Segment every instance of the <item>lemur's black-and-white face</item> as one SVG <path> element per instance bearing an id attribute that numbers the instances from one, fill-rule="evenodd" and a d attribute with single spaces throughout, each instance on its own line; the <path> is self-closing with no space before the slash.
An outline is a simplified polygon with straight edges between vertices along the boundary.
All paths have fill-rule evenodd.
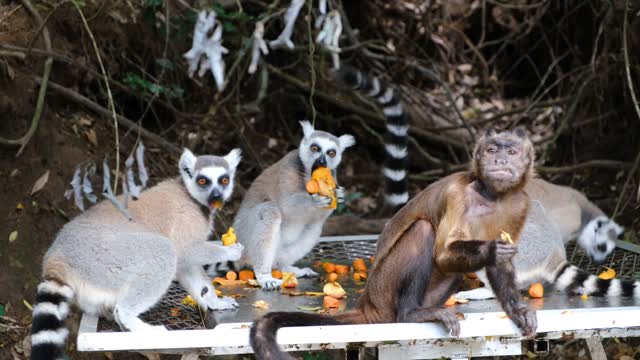
<path id="1" fill-rule="evenodd" d="M 326 167 L 333 170 L 337 168 L 341 161 L 342 155 L 345 149 L 354 145 L 356 141 L 352 135 L 344 135 L 337 137 L 327 132 L 316 130 L 313 127 L 308 121 L 301 121 L 304 136 L 299 147 L 299 156 L 306 170 L 310 173 L 318 167 Z"/>
<path id="2" fill-rule="evenodd" d="M 186 188 L 190 195 L 199 203 L 212 209 L 217 202 L 224 203 L 231 197 L 233 191 L 234 179 L 236 168 L 241 159 L 241 153 L 240 149 L 234 149 L 230 153 L 223 157 L 209 155 L 195 156 L 190 150 L 185 149 L 180 159 L 179 163 L 180 173 Z"/>
<path id="3" fill-rule="evenodd" d="M 614 250 L 616 245 L 615 242 L 624 232 L 624 228 L 606 216 L 598 216 L 590 221 L 583 230 L 578 239 L 579 242 L 586 251 L 592 261 L 598 264 L 602 263 L 610 253 Z"/>

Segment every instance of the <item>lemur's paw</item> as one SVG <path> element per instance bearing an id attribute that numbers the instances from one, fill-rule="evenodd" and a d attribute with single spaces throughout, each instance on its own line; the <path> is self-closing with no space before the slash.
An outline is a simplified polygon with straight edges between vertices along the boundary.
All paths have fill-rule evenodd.
<path id="1" fill-rule="evenodd" d="M 239 305 L 236 300 L 230 297 L 222 297 L 214 299 L 206 299 L 207 306 L 208 310 L 212 311 L 233 310 L 238 309 Z"/>
<path id="2" fill-rule="evenodd" d="M 491 299 L 496 297 L 494 292 L 490 289 L 486 287 L 481 287 L 483 288 L 479 288 L 471 290 L 458 292 L 453 296 L 457 299 L 476 300 L 480 300 Z"/>
<path id="3" fill-rule="evenodd" d="M 234 244 L 228 246 L 224 246 L 226 253 L 226 261 L 237 261 L 241 258 L 244 247 L 242 244 L 238 243 L 234 243 Z"/>
<path id="4" fill-rule="evenodd" d="M 290 267 L 286 267 L 285 266 L 284 271 L 289 272 L 293 272 L 294 274 L 297 278 L 306 277 L 317 277 L 320 275 L 317 273 L 309 268 L 299 268 L 291 266 Z"/>
<path id="5" fill-rule="evenodd" d="M 337 198 L 337 202 L 340 203 L 344 203 L 345 199 L 345 195 L 346 191 L 344 187 L 340 186 L 338 186 L 337 188 L 336 186 L 335 193 Z"/>
<path id="6" fill-rule="evenodd" d="M 314 206 L 318 208 L 327 208 L 331 203 L 332 199 L 329 197 L 316 194 L 312 194 L 311 197 L 312 197 Z"/>
<path id="7" fill-rule="evenodd" d="M 263 290 L 269 291 L 276 290 L 280 288 L 283 282 L 282 280 L 273 278 L 270 274 L 256 274 L 256 278 L 258 282 L 261 286 Z"/>

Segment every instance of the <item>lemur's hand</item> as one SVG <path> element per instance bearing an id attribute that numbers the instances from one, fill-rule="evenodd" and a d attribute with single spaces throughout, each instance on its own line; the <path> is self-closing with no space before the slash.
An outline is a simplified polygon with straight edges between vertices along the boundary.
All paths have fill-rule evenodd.
<path id="1" fill-rule="evenodd" d="M 316 193 L 317 194 L 311 194 L 312 199 L 314 206 L 314 207 L 321 208 L 326 208 L 330 205 L 332 200 L 331 198 L 326 196 L 320 195 Z"/>
<path id="2" fill-rule="evenodd" d="M 346 191 L 344 187 L 340 186 L 337 186 L 335 190 L 335 193 L 337 198 L 337 202 L 340 203 L 344 203 L 345 199 L 345 195 Z"/>
<path id="3" fill-rule="evenodd" d="M 228 246 L 223 245 L 222 241 L 212 241 L 218 248 L 222 255 L 223 254 L 222 258 L 225 258 L 221 261 L 235 261 L 240 260 L 244 248 L 242 244 L 238 243 L 235 243 Z"/>

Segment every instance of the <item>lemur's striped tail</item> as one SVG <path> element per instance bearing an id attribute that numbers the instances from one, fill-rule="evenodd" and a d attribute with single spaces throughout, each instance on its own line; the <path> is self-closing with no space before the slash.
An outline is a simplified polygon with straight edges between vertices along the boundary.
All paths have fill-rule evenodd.
<path id="1" fill-rule="evenodd" d="M 32 335 L 31 339 L 32 343 L 31 360 L 64 360 L 65 344 L 69 332 L 65 325 L 65 319 L 67 318 L 70 308 L 69 304 L 74 295 L 73 290 L 68 286 L 52 280 L 46 280 L 38 285 L 36 300 L 33 308 Z"/>
<path id="2" fill-rule="evenodd" d="M 409 127 L 408 118 L 397 90 L 380 80 L 374 76 L 370 76 L 355 68 L 343 66 L 337 73 L 337 80 L 344 85 L 360 91 L 366 95 L 372 97 L 381 105 L 387 121 L 385 139 L 385 147 L 386 157 L 383 170 L 385 181 L 385 204 L 395 208 L 407 202 L 409 198 L 407 177 L 408 173 L 408 133 Z"/>
<path id="3" fill-rule="evenodd" d="M 616 296 L 640 298 L 640 285 L 637 281 L 618 279 L 616 278 L 607 280 L 601 279 L 596 276 L 568 263 L 561 266 L 552 279 L 555 286 L 558 290 L 573 293 L 584 294 L 592 296 Z"/>

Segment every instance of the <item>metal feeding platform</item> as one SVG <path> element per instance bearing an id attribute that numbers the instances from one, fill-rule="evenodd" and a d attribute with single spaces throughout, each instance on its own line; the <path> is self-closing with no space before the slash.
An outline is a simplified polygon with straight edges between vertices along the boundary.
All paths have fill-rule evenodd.
<path id="1" fill-rule="evenodd" d="M 361 351 L 366 348 L 377 348 L 377 359 L 469 358 L 479 356 L 519 355 L 531 351 L 546 351 L 549 340 L 582 338 L 586 340 L 593 359 L 604 355 L 600 339 L 611 337 L 640 337 L 640 300 L 620 298 L 582 298 L 554 292 L 542 299 L 528 299 L 531 308 L 537 310 L 538 324 L 538 336 L 534 341 L 522 340 L 516 327 L 504 314 L 496 300 L 472 301 L 466 304 L 458 304 L 454 308 L 461 318 L 461 335 L 454 339 L 439 323 L 318 326 L 280 329 L 277 340 L 285 351 L 298 351 L 336 349 L 347 349 L 351 353 Z M 169 353 L 197 353 L 205 355 L 227 355 L 252 353 L 248 338 L 251 322 L 269 311 L 314 311 L 322 306 L 322 298 L 297 294 L 306 291 L 321 292 L 323 284 L 321 278 L 299 279 L 299 287 L 278 292 L 268 292 L 245 286 L 216 286 L 226 296 L 234 296 L 241 307 L 236 311 L 210 312 L 206 314 L 181 302 L 187 294 L 177 283 L 173 285 L 159 304 L 141 316 L 148 323 L 165 326 L 171 331 L 148 333 L 122 332 L 113 322 L 84 314 L 81 321 L 77 342 L 78 351 L 139 351 Z M 375 254 L 375 235 L 325 237 L 300 264 L 307 265 L 319 260 L 347 264 L 358 257 L 367 259 Z M 595 266 L 581 249 L 571 243 L 567 248 L 567 258 L 573 264 L 597 275 L 606 266 L 613 268 L 619 277 L 631 279 L 640 271 L 640 247 L 619 241 L 617 248 L 604 264 Z M 346 309 L 353 308 L 364 285 L 347 274 L 337 279 L 349 294 L 342 305 Z M 268 310 L 262 310 L 252 305 L 259 300 L 264 300 L 269 306 Z"/>

